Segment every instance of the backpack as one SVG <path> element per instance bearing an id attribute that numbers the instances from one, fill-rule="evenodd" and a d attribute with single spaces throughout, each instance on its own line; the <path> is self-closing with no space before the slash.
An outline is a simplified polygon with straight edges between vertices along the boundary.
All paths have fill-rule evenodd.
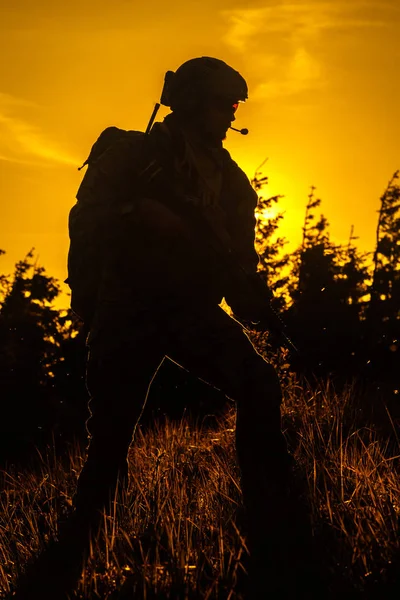
<path id="1" fill-rule="evenodd" d="M 70 243 L 67 262 L 68 276 L 65 281 L 71 289 L 71 309 L 84 323 L 86 329 L 89 329 L 95 309 L 101 277 L 105 260 L 115 246 L 113 242 L 116 238 L 121 217 L 124 197 L 123 185 L 124 175 L 140 162 L 145 134 L 139 131 L 123 130 L 116 127 L 108 127 L 101 134 L 93 146 L 87 159 L 81 167 L 89 165 L 76 195 L 77 201 L 70 211 L 68 224 Z"/>

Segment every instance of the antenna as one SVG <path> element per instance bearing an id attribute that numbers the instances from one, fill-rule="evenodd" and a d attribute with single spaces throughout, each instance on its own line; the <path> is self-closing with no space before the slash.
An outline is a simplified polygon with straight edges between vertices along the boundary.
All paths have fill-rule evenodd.
<path id="1" fill-rule="evenodd" d="M 164 82 L 160 100 L 160 102 L 156 103 L 145 132 L 146 136 L 150 132 L 156 116 L 161 105 L 161 104 L 165 106 L 170 106 L 170 101 L 169 97 L 171 88 L 172 81 L 175 74 L 173 71 L 167 71 L 164 78 Z"/>

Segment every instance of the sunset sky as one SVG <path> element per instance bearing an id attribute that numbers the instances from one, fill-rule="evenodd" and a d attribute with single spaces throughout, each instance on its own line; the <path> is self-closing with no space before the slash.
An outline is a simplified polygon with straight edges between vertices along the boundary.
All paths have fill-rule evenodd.
<path id="1" fill-rule="evenodd" d="M 247 78 L 250 100 L 238 109 L 236 126 L 250 129 L 248 137 L 230 131 L 225 144 L 232 156 L 251 178 L 258 164 L 268 157 L 262 172 L 270 179 L 268 194 L 284 194 L 280 207 L 286 213 L 282 230 L 294 247 L 300 240 L 305 204 L 311 184 L 315 186 L 335 241 L 346 241 L 353 223 L 360 249 L 373 250 L 378 200 L 395 170 L 400 169 L 400 1 L 396 0 L 369 2 L 358 0 L 328 2 L 208 0 L 200 2 L 140 2 L 136 0 L 34 0 L 0 0 L 0 195 L 0 247 L 8 253 L 0 259 L 0 273 L 11 273 L 14 265 L 33 245 L 46 272 L 62 280 L 66 278 L 66 257 L 68 246 L 67 218 L 83 173 L 78 170 L 101 130 L 110 125 L 143 130 L 160 95 L 164 73 L 192 57 L 207 55 L 223 59 Z M 165 108 L 159 111 L 159 120 L 169 111 Z"/>

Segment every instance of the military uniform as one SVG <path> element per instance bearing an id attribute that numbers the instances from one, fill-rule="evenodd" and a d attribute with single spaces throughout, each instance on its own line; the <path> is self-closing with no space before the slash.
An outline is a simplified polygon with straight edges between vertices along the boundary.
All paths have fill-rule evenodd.
<path id="1" fill-rule="evenodd" d="M 113 151 L 97 163 L 98 177 L 104 177 L 104 190 L 115 177 L 116 170 L 125 181 L 121 204 L 124 208 L 123 227 L 105 268 L 97 306 L 88 340 L 90 351 L 87 370 L 87 384 L 91 396 L 89 405 L 91 414 L 86 426 L 90 435 L 87 460 L 79 479 L 75 503 L 79 513 L 91 515 L 113 496 L 118 475 L 125 486 L 127 478 L 127 452 L 151 382 L 165 355 L 237 402 L 236 446 L 245 503 L 250 511 L 260 510 L 260 501 L 268 487 L 268 481 L 282 482 L 287 475 L 288 457 L 280 423 L 281 388 L 275 370 L 255 349 L 239 323 L 218 306 L 224 296 L 238 315 L 247 308 L 243 290 L 232 287 L 225 265 L 220 263 L 207 240 L 207 229 L 197 231 L 187 238 L 174 235 L 153 235 L 151 226 L 143 227 L 137 207 L 132 166 L 126 146 L 121 152 Z M 258 199 L 246 176 L 222 147 L 217 153 L 215 195 L 209 194 L 202 204 L 201 186 L 205 185 L 192 163 L 185 164 L 185 138 L 172 114 L 150 133 L 151 152 L 155 145 L 164 151 L 155 153 L 154 176 L 140 193 L 158 199 L 167 205 L 174 195 L 199 200 L 193 210 L 206 214 L 210 222 L 215 217 L 217 234 L 223 230 L 235 254 L 248 271 L 256 272 L 258 257 L 254 248 L 255 208 Z M 178 212 L 183 205 L 172 205 L 174 211 Z"/>

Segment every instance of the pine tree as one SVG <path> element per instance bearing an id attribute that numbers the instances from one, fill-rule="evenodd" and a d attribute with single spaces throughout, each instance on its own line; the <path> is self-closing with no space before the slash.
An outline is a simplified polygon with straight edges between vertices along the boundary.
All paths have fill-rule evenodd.
<path id="1" fill-rule="evenodd" d="M 59 416 L 59 406 L 57 402 L 55 370 L 59 371 L 64 362 L 64 343 L 75 334 L 70 312 L 63 313 L 53 307 L 53 303 L 60 291 L 59 285 L 55 279 L 46 275 L 45 268 L 36 265 L 33 248 L 25 258 L 17 263 L 12 276 L 1 276 L 0 328 L 0 379 L 2 422 L 1 429 L 1 443 L 5 452 L 8 441 L 22 448 L 32 440 L 39 440 L 50 431 Z"/>
<path id="2" fill-rule="evenodd" d="M 386 316 L 391 319 L 398 319 L 400 311 L 399 297 L 400 285 L 400 186 L 394 182 L 399 178 L 399 171 L 396 171 L 389 182 L 387 187 L 381 198 L 381 202 L 376 233 L 376 244 L 373 261 L 374 265 L 371 290 L 371 306 L 380 319 Z"/>
<path id="3" fill-rule="evenodd" d="M 360 336 L 360 318 L 362 307 L 362 298 L 367 291 L 366 281 L 368 270 L 365 263 L 366 257 L 358 252 L 353 243 L 355 239 L 353 228 L 347 247 L 330 242 L 328 219 L 322 214 L 316 222 L 314 211 L 322 202 L 314 193 L 316 188 L 312 186 L 307 200 L 301 247 L 293 254 L 293 266 L 290 290 L 293 304 L 288 313 L 291 324 L 302 342 L 312 367 L 319 367 L 321 372 L 335 372 L 352 370 L 358 358 L 358 340 Z"/>
<path id="4" fill-rule="evenodd" d="M 400 333 L 400 185 L 396 182 L 399 178 L 399 171 L 395 171 L 380 199 L 380 206 L 376 234 L 376 244 L 373 259 L 373 267 L 372 282 L 370 288 L 370 301 L 367 313 L 366 337 L 370 354 L 370 360 L 371 368 L 378 372 L 395 373 L 398 369 L 398 361 Z"/>

